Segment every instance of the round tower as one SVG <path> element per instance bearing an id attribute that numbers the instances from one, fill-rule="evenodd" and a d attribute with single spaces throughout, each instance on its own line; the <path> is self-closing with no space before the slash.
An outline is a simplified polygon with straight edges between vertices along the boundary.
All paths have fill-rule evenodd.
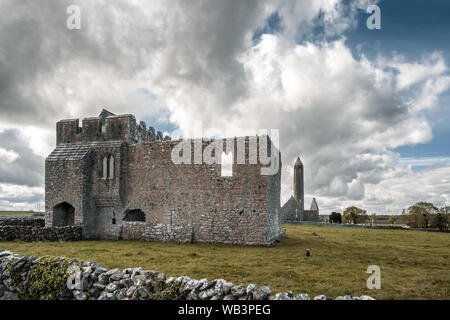
<path id="1" fill-rule="evenodd" d="M 302 209 L 303 212 L 304 210 L 304 181 L 303 164 L 300 159 L 300 157 L 298 157 L 294 165 L 294 187 L 293 185 L 294 193 L 294 199 L 298 201 L 299 204 Z"/>

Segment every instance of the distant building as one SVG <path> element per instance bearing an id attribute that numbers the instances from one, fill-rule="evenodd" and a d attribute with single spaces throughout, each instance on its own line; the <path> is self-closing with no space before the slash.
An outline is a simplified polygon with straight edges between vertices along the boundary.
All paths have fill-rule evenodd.
<path id="1" fill-rule="evenodd" d="M 304 210 L 304 168 L 302 163 L 299 157 L 298 157 L 294 165 L 293 190 L 293 194 L 287 202 L 282 206 L 281 211 L 281 223 L 286 224 L 298 222 L 303 221 L 319 221 L 319 208 L 316 200 L 314 197 L 309 210 Z"/>

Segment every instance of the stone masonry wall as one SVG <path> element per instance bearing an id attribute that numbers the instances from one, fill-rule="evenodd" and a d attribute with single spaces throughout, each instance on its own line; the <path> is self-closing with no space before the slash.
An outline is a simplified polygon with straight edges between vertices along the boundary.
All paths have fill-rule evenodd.
<path id="1" fill-rule="evenodd" d="M 262 175 L 261 169 L 265 167 L 259 153 L 259 147 L 269 152 L 273 147 L 271 141 L 263 136 L 257 137 L 247 137 L 241 140 L 233 138 L 223 140 L 225 146 L 232 142 L 234 159 L 231 177 L 221 177 L 220 153 L 215 154 L 211 145 L 222 140 L 199 139 L 190 144 L 191 150 L 183 152 L 183 156 L 191 157 L 191 163 L 175 164 L 172 160 L 172 151 L 184 140 L 174 141 L 151 128 L 147 129 L 145 123 L 137 123 L 133 115 L 114 115 L 104 109 L 99 117 L 83 119 L 81 128 L 78 120 L 64 120 L 57 123 L 57 147 L 46 160 L 46 226 L 81 224 L 84 239 L 139 239 L 169 241 L 215 242 L 248 245 L 269 245 L 280 238 L 280 193 L 281 167 L 274 176 Z M 128 224 L 127 214 L 131 211 L 144 212 L 146 227 Z M 238 163 L 237 150 L 242 146 L 245 152 L 245 163 Z M 215 164 L 209 164 L 201 155 L 209 155 L 216 158 Z M 256 142 L 257 149 L 255 153 L 250 152 L 249 141 Z M 199 152 L 201 162 L 195 162 Z M 266 141 L 267 145 L 259 144 Z"/>
<path id="2" fill-rule="evenodd" d="M 86 216 L 84 220 L 85 228 L 84 237 L 91 239 L 117 239 L 120 235 L 120 222 L 123 217 L 122 215 L 124 211 L 122 205 L 124 198 L 122 195 L 122 189 L 127 189 L 123 181 L 126 175 L 125 171 L 126 167 L 123 163 L 126 156 L 126 143 L 119 141 L 114 142 L 108 142 L 91 144 L 90 147 L 92 151 L 92 165 L 90 169 L 89 181 L 90 191 L 89 197 L 92 208 Z M 105 179 L 103 175 L 103 161 L 105 157 L 113 157 L 114 161 L 113 175 Z M 116 221 L 116 224 L 112 224 L 113 217 Z"/>
<path id="3" fill-rule="evenodd" d="M 62 144 L 72 143 L 95 142 L 119 140 L 132 142 L 162 140 L 171 140 L 168 136 L 162 137 L 162 133 L 159 135 L 154 133 L 155 129 L 151 127 L 147 130 L 145 122 L 137 123 L 135 117 L 129 114 L 119 115 L 109 114 L 106 118 L 96 117 L 83 119 L 80 127 L 80 119 L 68 119 L 57 122 L 56 131 L 57 145 Z"/>
<path id="4" fill-rule="evenodd" d="M 37 241 L 74 241 L 81 240 L 82 236 L 82 230 L 80 226 L 49 227 L 48 228 L 29 226 L 17 226 L 5 225 L 0 227 L 0 241 L 24 241 L 28 242 Z"/>
<path id="5" fill-rule="evenodd" d="M 152 241 L 175 242 L 189 243 L 193 242 L 193 229 L 192 225 L 180 225 L 172 226 L 165 224 L 158 224 L 154 225 L 147 225 L 144 232 L 143 239 L 147 241 Z"/>
<path id="6" fill-rule="evenodd" d="M 75 216 L 74 225 L 81 225 L 87 208 L 87 201 L 86 197 L 89 193 L 88 174 L 88 169 L 91 165 L 91 151 L 89 147 L 85 146 L 66 146 L 68 147 L 55 149 L 45 162 L 45 196 L 46 226 L 53 226 L 53 209 L 55 206 L 65 202 L 74 207 Z"/>
<path id="7" fill-rule="evenodd" d="M 44 227 L 45 223 L 45 222 L 44 218 L 40 217 L 21 217 L 3 216 L 5 217 L 0 217 L 0 226 L 25 226 L 40 227 Z"/>
<path id="8" fill-rule="evenodd" d="M 163 241 L 171 237 L 166 231 L 177 230 L 186 225 L 192 226 L 192 242 L 214 242 L 256 245 L 269 244 L 277 238 L 275 228 L 271 229 L 272 234 L 268 238 L 268 214 L 275 215 L 279 202 L 276 194 L 279 190 L 278 175 L 275 179 L 272 190 L 276 195 L 268 209 L 269 200 L 267 192 L 268 184 L 267 176 L 261 175 L 261 165 L 233 164 L 233 177 L 221 177 L 220 172 L 221 168 L 219 164 L 173 164 L 171 157 L 172 149 L 180 141 L 157 141 L 128 145 L 128 157 L 126 202 L 129 209 L 139 209 L 146 213 L 146 224 L 161 227 L 147 229 L 147 239 L 157 239 L 160 234 Z M 202 150 L 210 143 L 202 142 Z M 182 234 L 171 236 L 175 239 Z M 186 233 L 181 237 L 188 238 Z M 276 217 L 273 221 L 279 221 Z"/>
<path id="9" fill-rule="evenodd" d="M 122 230 L 121 239 L 126 240 L 144 240 L 144 235 L 146 227 L 146 226 L 144 222 L 125 222 L 122 226 Z"/>
<path id="10" fill-rule="evenodd" d="M 261 165 L 234 164 L 232 177 L 220 177 L 220 164 L 208 165 L 183 164 L 175 165 L 171 160 L 172 149 L 180 141 L 159 141 L 128 144 L 118 140 L 99 143 L 59 145 L 46 161 L 46 191 L 47 227 L 52 225 L 53 206 L 64 201 L 74 206 L 76 218 L 74 223 L 83 227 L 83 236 L 87 239 L 144 239 L 153 241 L 214 242 L 254 245 L 268 245 L 279 239 L 280 226 L 279 217 L 280 204 L 279 195 L 280 191 L 281 169 L 273 176 L 261 175 Z M 142 229 L 130 231 L 130 225 L 126 225 L 123 220 L 127 210 L 140 209 L 145 213 L 148 227 L 141 233 Z M 102 165 L 106 156 L 114 156 L 114 176 L 104 179 Z M 203 142 L 202 149 L 207 146 L 209 142 Z M 246 154 L 249 153 L 247 143 Z"/>
<path id="11" fill-rule="evenodd" d="M 116 269 L 108 270 L 97 263 L 61 258 L 39 258 L 32 256 L 21 257 L 5 250 L 0 250 L 0 300 L 34 299 L 75 300 L 268 300 L 310 300 L 309 294 L 300 293 L 295 295 L 291 292 L 284 292 L 273 295 L 268 287 L 251 284 L 247 286 L 236 285 L 223 279 L 217 279 L 210 281 L 206 279 L 196 280 L 186 276 L 174 277 L 168 277 L 160 272 L 138 268 Z M 336 297 L 336 300 L 375 300 L 369 296 L 353 297 L 349 295 Z M 315 296 L 314 300 L 329 300 L 330 298 L 323 295 Z M 47 277 L 51 277 L 52 281 L 48 281 Z"/>
<path id="12" fill-rule="evenodd" d="M 307 221 L 319 221 L 319 215 L 318 211 L 312 210 L 305 210 L 304 213 L 304 220 Z"/>
<path id="13" fill-rule="evenodd" d="M 267 242 L 272 243 L 280 238 L 281 226 L 281 220 L 280 213 L 281 215 L 280 200 L 281 178 L 281 160 L 279 162 L 279 172 L 275 175 L 271 175 L 267 176 Z"/>

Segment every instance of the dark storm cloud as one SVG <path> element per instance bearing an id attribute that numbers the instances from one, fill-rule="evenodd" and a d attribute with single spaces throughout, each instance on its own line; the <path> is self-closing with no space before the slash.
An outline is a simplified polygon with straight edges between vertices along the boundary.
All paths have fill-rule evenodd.
<path id="1" fill-rule="evenodd" d="M 56 96 L 51 83 L 53 77 L 63 68 L 69 65 L 75 61 L 79 61 L 79 66 L 93 64 L 113 68 L 124 77 L 128 74 L 132 74 L 141 69 L 144 63 L 144 59 L 132 44 L 132 38 L 128 42 L 114 36 L 114 32 L 119 28 L 114 22 L 114 13 L 110 7 L 105 7 L 100 10 L 92 10 L 92 22 L 89 18 L 89 5 L 80 1 L 56 1 L 52 0 L 26 1 L 5 0 L 0 3 L 0 94 L 0 118 L 3 122 L 33 124 L 52 124 L 57 116 L 67 107 Z M 79 32 L 67 29 L 66 22 L 68 15 L 66 11 L 68 6 L 78 2 L 82 8 L 83 28 Z M 78 70 L 71 70 L 63 69 L 64 74 L 59 76 L 69 79 L 75 77 Z M 131 6 L 124 4 L 121 8 L 138 19 L 139 14 L 133 11 Z M 101 23 L 101 27 L 89 31 L 89 24 Z M 128 48 L 129 52 L 122 48 Z"/>
<path id="2" fill-rule="evenodd" d="M 0 145 L 4 153 L 8 154 L 8 152 L 16 154 L 9 159 L 5 156 L 0 163 L 0 183 L 5 183 L 29 186 L 31 187 L 42 185 L 44 180 L 44 159 L 36 154 L 30 149 L 28 140 L 22 134 L 19 130 L 13 129 L 8 129 L 0 132 Z"/>
<path id="3" fill-rule="evenodd" d="M 64 16 L 57 12 L 64 12 L 64 3 L 52 1 L 11 1 L 5 0 L 0 5 L 0 19 L 1 23 L 0 34 L 0 97 L 0 115 L 3 121 L 10 121 L 14 123 L 37 121 L 44 119 L 51 111 L 40 98 L 37 91 L 38 87 L 34 85 L 39 81 L 39 74 L 51 72 L 54 66 L 61 58 L 61 51 L 50 41 L 45 39 L 54 38 L 62 28 L 55 28 L 56 23 L 62 25 Z"/>
<path id="4" fill-rule="evenodd" d="M 133 78 L 155 60 L 162 49 L 170 62 L 160 67 L 165 74 L 154 75 L 162 83 L 171 77 L 189 81 L 200 86 L 209 86 L 221 99 L 230 102 L 245 94 L 245 75 L 241 64 L 235 59 L 244 48 L 246 38 L 260 16 L 264 6 L 264 1 L 197 1 L 193 2 L 175 1 L 173 10 L 157 12 L 167 5 L 157 1 L 148 5 L 138 6 L 122 1 L 109 1 L 107 6 L 97 2 L 41 0 L 37 1 L 4 0 L 0 5 L 0 97 L 0 115 L 2 122 L 52 124 L 59 115 L 64 114 L 65 104 L 71 100 L 60 88 L 56 92 L 52 81 L 61 82 L 61 78 L 77 78 L 79 70 L 94 68 L 103 69 L 97 76 L 106 78 L 105 69 L 112 71 L 117 80 Z M 82 30 L 70 30 L 66 29 L 67 7 L 74 4 L 81 6 Z"/>

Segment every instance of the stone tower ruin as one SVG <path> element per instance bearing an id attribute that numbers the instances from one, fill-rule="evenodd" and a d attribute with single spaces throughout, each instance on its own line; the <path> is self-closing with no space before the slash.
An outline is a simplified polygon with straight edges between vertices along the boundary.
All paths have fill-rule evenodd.
<path id="1" fill-rule="evenodd" d="M 236 142 L 232 151 L 234 158 L 231 177 L 222 177 L 220 164 L 173 164 L 171 153 L 181 140 L 174 141 L 152 127 L 147 130 L 145 122 L 137 123 L 135 117 L 128 114 L 118 116 L 104 109 L 98 117 L 83 119 L 80 127 L 78 119 L 62 120 L 56 123 L 56 147 L 47 158 L 45 164 L 45 194 L 46 226 L 81 225 L 84 239 L 141 239 L 153 241 L 198 242 L 214 242 L 253 245 L 268 245 L 279 239 L 281 234 L 280 211 L 280 191 L 281 169 L 272 175 L 261 175 L 261 168 L 268 166 L 249 161 L 249 140 L 256 139 L 258 148 L 267 140 L 267 151 L 280 154 L 268 137 L 243 137 L 247 161 L 243 164 L 236 161 Z M 206 150 L 211 141 L 200 139 L 201 152 Z M 235 142 L 237 137 L 225 140 Z M 190 151 L 185 156 L 192 155 Z"/>
<path id="2" fill-rule="evenodd" d="M 302 162 L 299 156 L 294 163 L 293 176 L 293 194 L 286 203 L 282 206 L 281 211 L 281 223 L 288 224 L 294 224 L 301 221 L 319 221 L 319 208 L 317 202 L 315 198 L 313 198 L 310 209 L 305 211 L 304 206 L 304 167 Z"/>
<path id="3" fill-rule="evenodd" d="M 299 203 L 301 207 L 304 207 L 304 183 L 303 164 L 299 157 L 298 157 L 294 165 L 294 179 L 293 183 L 294 183 L 293 187 L 294 193 L 294 199 Z"/>

